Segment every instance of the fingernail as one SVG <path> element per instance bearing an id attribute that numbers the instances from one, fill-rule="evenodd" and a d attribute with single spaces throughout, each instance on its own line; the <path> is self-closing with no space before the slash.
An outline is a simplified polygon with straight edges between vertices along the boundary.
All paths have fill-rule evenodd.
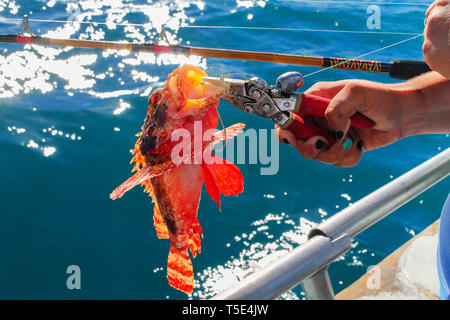
<path id="1" fill-rule="evenodd" d="M 327 146 L 327 143 L 322 140 L 318 140 L 315 145 L 316 149 L 321 150 Z"/>
<path id="2" fill-rule="evenodd" d="M 342 131 L 332 131 L 334 135 L 336 140 L 339 140 L 343 138 L 344 134 Z"/>
<path id="3" fill-rule="evenodd" d="M 357 148 L 361 151 L 364 151 L 362 150 L 364 145 L 364 141 L 363 140 L 359 140 L 357 144 Z"/>
<path id="4" fill-rule="evenodd" d="M 344 145 L 342 145 L 345 150 L 349 149 L 352 145 L 353 143 L 351 139 L 346 139 L 343 144 Z"/>

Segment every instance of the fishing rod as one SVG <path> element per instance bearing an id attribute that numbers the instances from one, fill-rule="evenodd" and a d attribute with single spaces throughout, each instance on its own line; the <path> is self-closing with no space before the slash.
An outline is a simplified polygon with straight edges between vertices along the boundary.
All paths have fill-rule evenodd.
<path id="1" fill-rule="evenodd" d="M 395 60 L 391 62 L 386 62 L 352 59 L 325 57 L 318 57 L 276 53 L 221 49 L 195 47 L 170 44 L 167 38 L 164 27 L 163 27 L 155 43 L 123 43 L 115 42 L 69 39 L 57 39 L 38 36 L 33 35 L 29 23 L 28 16 L 25 16 L 17 34 L 0 35 L 0 42 L 27 44 L 32 44 L 46 46 L 66 46 L 82 48 L 121 50 L 133 52 L 147 52 L 159 54 L 164 53 L 177 55 L 192 56 L 267 62 L 297 65 L 301 65 L 357 71 L 361 71 L 387 74 L 393 78 L 406 80 L 421 74 L 431 71 L 430 67 L 423 61 L 401 60 Z M 164 40 L 167 44 L 161 44 Z"/>

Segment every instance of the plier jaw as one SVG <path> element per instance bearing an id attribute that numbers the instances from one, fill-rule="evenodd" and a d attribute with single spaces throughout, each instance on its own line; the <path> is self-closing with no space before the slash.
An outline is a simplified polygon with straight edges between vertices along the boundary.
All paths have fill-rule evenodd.
<path id="1" fill-rule="evenodd" d="M 301 140 L 305 140 L 313 136 L 321 136 L 327 139 L 329 147 L 335 142 L 335 138 L 331 131 L 322 127 L 317 126 L 310 117 L 303 119 L 303 116 L 325 117 L 324 116 L 330 100 L 325 98 L 305 93 L 294 93 L 303 83 L 303 78 L 299 72 L 291 72 L 283 75 L 278 78 L 276 86 L 268 86 L 264 80 L 256 78 L 248 79 L 237 79 L 225 77 L 204 77 L 201 82 L 221 87 L 224 91 L 222 98 L 234 106 L 245 112 L 249 113 L 269 119 L 282 128 L 293 132 L 297 139 Z M 373 127 L 375 123 L 361 114 L 356 112 L 351 118 L 352 126 L 361 129 L 369 129 Z"/>
<path id="2" fill-rule="evenodd" d="M 224 91 L 222 98 L 242 111 L 276 121 L 272 117 L 276 114 L 284 111 L 278 107 L 272 98 L 271 89 L 264 80 L 256 79 L 240 79 L 221 77 L 204 77 L 202 80 L 203 82 L 221 87 Z"/>
<path id="3" fill-rule="evenodd" d="M 238 79 L 223 77 L 209 77 L 207 76 L 202 78 L 202 82 L 204 82 L 208 84 L 210 84 L 223 88 L 226 92 L 234 94 L 243 96 L 246 94 L 245 91 L 245 85 L 247 80 L 242 79 Z"/>
<path id="4" fill-rule="evenodd" d="M 257 101 L 254 96 L 249 96 L 249 80 L 239 79 L 220 77 L 205 77 L 201 80 L 207 84 L 211 84 L 222 88 L 224 91 L 222 98 L 234 106 L 241 110 L 246 112 L 251 113 L 250 106 L 255 105 Z M 261 114 L 255 113 L 255 114 L 263 116 Z"/>

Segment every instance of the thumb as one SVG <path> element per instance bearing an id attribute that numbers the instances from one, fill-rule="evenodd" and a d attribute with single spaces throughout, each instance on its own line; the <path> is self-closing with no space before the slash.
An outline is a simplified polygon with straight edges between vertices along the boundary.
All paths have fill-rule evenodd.
<path id="1" fill-rule="evenodd" d="M 428 18 L 428 17 L 432 10 L 436 7 L 437 3 L 437 1 L 434 1 L 427 10 L 425 16 L 427 20 Z"/>

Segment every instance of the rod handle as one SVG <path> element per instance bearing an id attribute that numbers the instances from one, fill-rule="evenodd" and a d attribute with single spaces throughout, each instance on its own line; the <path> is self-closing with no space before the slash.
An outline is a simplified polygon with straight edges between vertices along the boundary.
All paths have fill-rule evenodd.
<path id="1" fill-rule="evenodd" d="M 405 80 L 410 79 L 424 73 L 431 71 L 431 68 L 423 61 L 401 60 L 395 60 L 391 62 L 391 68 L 389 74 L 392 78 L 401 79 Z"/>

